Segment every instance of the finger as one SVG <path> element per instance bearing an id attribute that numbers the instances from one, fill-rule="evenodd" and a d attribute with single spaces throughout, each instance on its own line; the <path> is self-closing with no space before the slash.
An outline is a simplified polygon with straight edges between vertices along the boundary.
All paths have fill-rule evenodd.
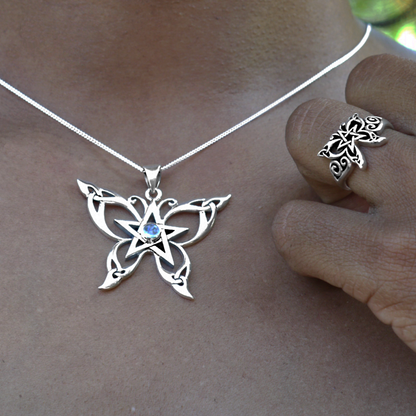
<path id="1" fill-rule="evenodd" d="M 396 130 L 409 134 L 416 135 L 416 112 L 414 111 L 416 91 L 416 63 L 412 61 L 392 55 L 385 54 L 370 57 L 364 60 L 354 68 L 349 77 L 346 88 L 346 99 L 349 104 L 365 109 L 374 114 L 387 119 L 394 125 Z"/>
<path id="2" fill-rule="evenodd" d="M 380 231 L 380 227 L 374 226 L 377 221 L 376 217 L 332 206 L 310 201 L 292 201 L 280 208 L 273 225 L 273 233 L 277 248 L 292 269 L 302 275 L 316 277 L 342 289 L 350 295 L 363 302 L 367 302 L 378 289 L 379 283 L 373 271 L 378 261 L 379 254 L 377 250 Z"/>
<path id="3" fill-rule="evenodd" d="M 301 173 L 315 190 L 324 202 L 333 203 L 345 197 L 349 193 L 338 186 L 329 168 L 330 160 L 316 156 L 330 138 L 349 117 L 356 112 L 363 118 L 372 115 L 363 110 L 344 103 L 326 99 L 316 99 L 303 104 L 296 109 L 289 119 L 286 130 L 286 141 L 288 149 L 295 161 Z M 359 145 L 359 149 L 367 163 L 367 169 L 360 169 L 353 164 L 352 172 L 348 180 L 348 184 L 352 191 L 373 204 L 379 206 L 394 207 L 398 200 L 405 198 L 409 192 L 416 192 L 416 188 L 411 173 L 415 164 L 414 160 L 416 153 L 416 141 L 411 137 L 387 128 L 381 135 L 388 139 L 388 143 L 380 147 L 374 148 Z M 408 190 L 403 193 L 402 189 Z"/>
<path id="4" fill-rule="evenodd" d="M 327 203 L 332 203 L 340 200 L 346 197 L 350 192 L 344 190 L 337 185 L 321 158 L 315 157 L 327 140 L 329 136 L 330 127 L 321 133 L 323 121 L 328 117 L 328 113 L 322 114 L 331 104 L 326 100 L 312 100 L 301 105 L 292 113 L 287 122 L 285 137 L 288 150 L 295 162 L 300 172 L 322 200 Z M 331 124 L 334 125 L 337 121 L 329 122 L 327 121 L 327 125 Z M 319 132 L 317 132 L 316 124 L 319 124 Z"/>

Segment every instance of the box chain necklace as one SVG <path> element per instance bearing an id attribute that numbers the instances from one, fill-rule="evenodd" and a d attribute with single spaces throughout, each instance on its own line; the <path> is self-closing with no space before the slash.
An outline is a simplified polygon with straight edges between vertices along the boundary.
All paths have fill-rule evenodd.
<path id="1" fill-rule="evenodd" d="M 213 226 L 218 212 L 226 206 L 232 196 L 196 199 L 180 205 L 173 197 L 162 200 L 162 193 L 159 188 L 161 173 L 205 149 L 264 114 L 348 60 L 362 48 L 368 39 L 371 32 L 371 25 L 367 25 L 364 36 L 355 48 L 285 95 L 246 119 L 196 148 L 163 166 L 140 166 L 58 116 L 1 79 L 0 85 L 72 131 L 116 157 L 144 174 L 148 188 L 145 194 L 145 198 L 134 195 L 126 199 L 114 192 L 96 186 L 91 183 L 78 180 L 78 185 L 82 193 L 87 199 L 88 211 L 95 225 L 108 237 L 116 242 L 107 258 L 107 275 L 99 289 L 112 289 L 133 274 L 145 254 L 153 253 L 157 269 L 163 280 L 167 283 L 180 295 L 188 299 L 194 299 L 188 289 L 188 280 L 191 269 L 191 262 L 184 248 L 201 240 L 209 233 Z M 187 232 L 190 228 L 169 225 L 168 221 L 173 215 L 182 213 L 194 213 L 199 215 L 199 226 L 194 236 L 187 240 L 178 242 L 173 240 Z M 105 212 L 107 205 L 115 205 L 128 211 L 133 219 L 127 220 L 113 220 L 120 229 L 120 234 L 110 229 L 106 221 Z M 172 250 L 177 252 L 176 258 L 173 257 Z M 182 261 L 178 267 L 178 254 Z M 125 255 L 121 248 L 128 249 Z"/>

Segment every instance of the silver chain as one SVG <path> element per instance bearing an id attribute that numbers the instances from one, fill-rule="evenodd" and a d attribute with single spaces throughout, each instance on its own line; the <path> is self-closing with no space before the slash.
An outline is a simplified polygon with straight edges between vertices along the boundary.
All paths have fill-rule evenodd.
<path id="1" fill-rule="evenodd" d="M 227 130 L 199 146 L 162 167 L 161 170 L 166 170 L 207 148 L 242 127 L 269 111 L 281 103 L 302 90 L 335 68 L 341 65 L 348 60 L 362 48 L 368 39 L 371 32 L 371 25 L 367 25 L 365 34 L 359 43 L 349 52 L 294 89 L 264 108 Z M 130 160 L 106 145 L 81 130 L 35 101 L 0 78 L 0 85 L 2 86 L 45 114 L 82 137 L 114 156 L 141 172 L 144 173 L 144 168 Z"/>

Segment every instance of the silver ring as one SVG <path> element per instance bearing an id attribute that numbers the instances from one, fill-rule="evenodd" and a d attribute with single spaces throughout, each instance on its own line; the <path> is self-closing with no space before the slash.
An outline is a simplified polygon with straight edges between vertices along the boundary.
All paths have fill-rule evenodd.
<path id="1" fill-rule="evenodd" d="M 358 148 L 358 144 L 374 147 L 383 145 L 387 142 L 387 138 L 379 136 L 387 128 L 393 128 L 390 122 L 380 117 L 374 116 L 369 116 L 363 119 L 356 113 L 346 121 L 348 122 L 342 124 L 336 133 L 333 134 L 330 139 L 319 152 L 318 156 L 327 158 L 331 160 L 329 167 L 332 174 L 338 185 L 345 189 L 350 190 L 346 182 L 347 178 L 351 172 L 354 163 L 361 169 L 365 169 L 367 165 L 364 156 Z"/>

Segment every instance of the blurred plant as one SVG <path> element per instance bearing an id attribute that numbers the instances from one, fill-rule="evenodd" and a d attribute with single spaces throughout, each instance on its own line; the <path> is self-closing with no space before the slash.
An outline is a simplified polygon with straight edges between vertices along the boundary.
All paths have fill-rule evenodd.
<path id="1" fill-rule="evenodd" d="M 361 19 L 372 24 L 383 32 L 396 40 L 403 45 L 411 49 L 416 50 L 416 0 L 350 0 L 351 7 L 355 15 Z"/>

